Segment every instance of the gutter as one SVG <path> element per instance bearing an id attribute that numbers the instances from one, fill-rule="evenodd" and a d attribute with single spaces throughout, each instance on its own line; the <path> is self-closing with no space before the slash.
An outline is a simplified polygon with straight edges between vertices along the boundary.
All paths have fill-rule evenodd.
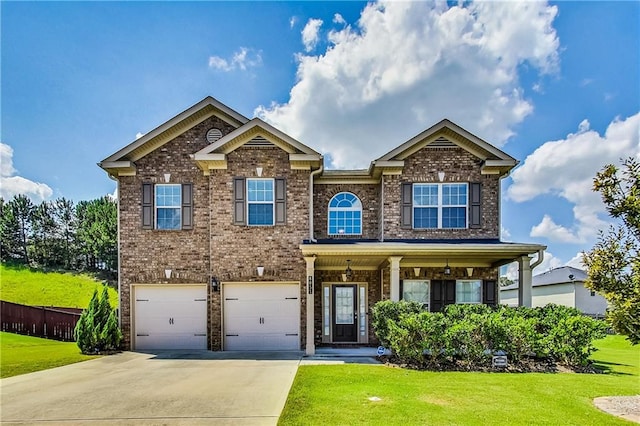
<path id="1" fill-rule="evenodd" d="M 320 174 L 324 170 L 324 166 L 322 161 L 321 162 L 320 167 L 316 170 L 311 172 L 309 179 L 309 241 L 312 243 L 316 243 L 317 241 L 314 237 L 314 223 L 313 214 L 314 210 L 313 206 L 314 198 L 314 194 L 313 185 L 315 176 Z M 322 160 L 322 156 L 319 158 Z"/>

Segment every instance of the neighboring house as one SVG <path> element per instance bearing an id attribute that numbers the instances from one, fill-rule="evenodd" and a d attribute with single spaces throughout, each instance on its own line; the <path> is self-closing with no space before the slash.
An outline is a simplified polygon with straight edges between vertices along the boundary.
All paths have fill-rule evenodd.
<path id="1" fill-rule="evenodd" d="M 118 182 L 120 322 L 126 347 L 138 350 L 192 348 L 216 350 L 303 350 L 313 355 L 316 345 L 351 344 L 377 344 L 369 319 L 370 308 L 379 300 L 417 299 L 433 312 L 450 303 L 497 303 L 499 266 L 518 260 L 521 280 L 531 283 L 530 255 L 538 252 L 540 262 L 544 245 L 500 242 L 500 182 L 518 162 L 512 157 L 445 119 L 374 161 L 365 170 L 324 170 L 323 155 L 257 118 L 250 120 L 209 96 L 102 161 L 99 165 Z M 530 304 L 525 294 L 520 303 Z"/>
<path id="2" fill-rule="evenodd" d="M 607 307 L 607 301 L 603 296 L 585 287 L 584 283 L 587 278 L 587 273 L 579 269 L 567 266 L 562 266 L 534 276 L 532 280 L 532 307 L 541 307 L 551 303 L 575 308 L 587 315 L 601 317 L 605 314 Z M 518 282 L 500 288 L 500 303 L 512 306 L 518 306 Z"/>

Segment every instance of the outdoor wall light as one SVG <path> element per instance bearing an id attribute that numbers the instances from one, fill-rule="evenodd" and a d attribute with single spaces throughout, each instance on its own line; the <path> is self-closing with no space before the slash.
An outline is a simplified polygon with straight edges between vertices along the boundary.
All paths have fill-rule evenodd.
<path id="1" fill-rule="evenodd" d="M 421 269 L 420 267 L 415 267 L 414 270 L 415 277 L 419 277 Z"/>
<path id="2" fill-rule="evenodd" d="M 448 260 L 447 258 L 446 265 L 443 272 L 444 272 L 444 275 L 450 275 L 451 273 L 451 269 L 448 264 Z"/>
<path id="3" fill-rule="evenodd" d="M 218 281 L 217 278 L 212 276 L 211 279 L 211 286 L 213 291 L 215 292 L 219 291 L 220 286 Z"/>
<path id="4" fill-rule="evenodd" d="M 346 278 L 345 282 L 346 281 L 351 281 L 351 280 L 353 276 L 353 272 L 351 268 L 350 267 L 350 260 L 346 260 L 347 264 L 347 266 L 343 275 L 343 279 Z"/>
<path id="5" fill-rule="evenodd" d="M 258 266 L 257 269 L 257 273 L 259 277 L 263 277 L 264 273 L 264 268 L 265 270 L 264 266 Z"/>

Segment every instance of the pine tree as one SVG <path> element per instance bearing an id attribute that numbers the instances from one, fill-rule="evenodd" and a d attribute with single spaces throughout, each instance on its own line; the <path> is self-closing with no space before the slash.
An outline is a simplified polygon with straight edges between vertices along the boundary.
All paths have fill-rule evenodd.
<path id="1" fill-rule="evenodd" d="M 102 297 L 99 297 L 97 289 L 95 290 L 87 309 L 84 310 L 74 330 L 74 337 L 78 346 L 83 353 L 90 354 L 99 353 L 105 351 L 112 351 L 117 349 L 122 339 L 122 335 L 119 329 L 117 317 L 115 312 L 109 304 L 108 288 L 106 285 L 102 292 Z"/>

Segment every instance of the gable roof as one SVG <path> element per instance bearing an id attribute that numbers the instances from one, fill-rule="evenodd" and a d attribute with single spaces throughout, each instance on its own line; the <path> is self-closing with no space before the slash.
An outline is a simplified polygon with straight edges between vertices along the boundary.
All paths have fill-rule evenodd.
<path id="1" fill-rule="evenodd" d="M 319 166 L 322 159 L 322 155 L 288 135 L 258 118 L 253 118 L 243 125 L 204 148 L 194 154 L 193 158 L 206 175 L 210 169 L 226 169 L 226 155 L 245 145 L 256 146 L 275 146 L 287 152 L 293 169 L 304 169 L 308 170 L 313 166 Z"/>
<path id="2" fill-rule="evenodd" d="M 443 119 L 438 123 L 423 131 L 406 142 L 372 162 L 377 166 L 389 167 L 394 165 L 401 167 L 405 159 L 419 150 L 426 147 L 441 148 L 458 146 L 483 160 L 482 174 L 506 174 L 518 164 L 517 160 L 447 119 Z"/>
<path id="3" fill-rule="evenodd" d="M 135 167 L 134 162 L 167 143 L 178 135 L 192 128 L 212 116 L 216 116 L 236 128 L 248 122 L 249 119 L 210 96 L 207 97 L 144 135 L 97 164 L 111 175 L 130 175 L 135 174 Z"/>

